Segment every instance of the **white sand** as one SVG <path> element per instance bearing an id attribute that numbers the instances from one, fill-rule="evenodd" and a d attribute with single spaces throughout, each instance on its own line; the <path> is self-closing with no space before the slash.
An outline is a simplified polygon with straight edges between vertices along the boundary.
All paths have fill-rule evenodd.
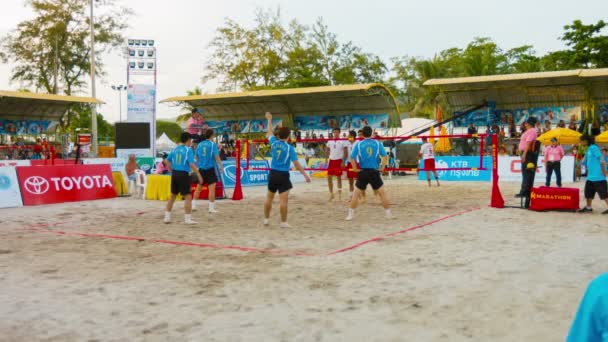
<path id="1" fill-rule="evenodd" d="M 274 208 L 271 227 L 261 226 L 263 189 L 244 188 L 247 198 L 242 202 L 219 201 L 217 207 L 222 213 L 209 218 L 204 210 L 193 215 L 201 223 L 196 228 L 182 225 L 182 204 L 175 205 L 173 225 L 161 224 L 164 203 L 123 198 L 93 202 L 0 210 L 0 341 L 347 341 L 563 341 L 581 296 L 589 280 L 608 269 L 608 217 L 598 214 L 605 206 L 596 199 L 596 213 L 589 215 L 566 213 L 538 213 L 515 209 L 488 209 L 490 183 L 444 183 L 442 187 L 430 189 L 410 176 L 387 182 L 396 220 L 386 221 L 380 206 L 373 200 L 358 211 L 355 223 L 345 223 L 346 203 L 328 203 L 323 180 L 316 180 L 312 185 L 296 184 L 290 200 L 290 222 L 295 228 L 287 230 L 278 229 L 278 207 Z M 33 224 L 65 222 L 48 228 L 55 231 L 99 233 L 303 252 L 322 256 L 299 257 L 133 241 L 59 235 L 23 229 Z M 334 256 L 324 254 L 387 233 L 396 231 L 475 207 L 482 209 Z M 512 196 L 519 184 L 503 183 L 502 191 L 509 204 L 519 204 Z"/>

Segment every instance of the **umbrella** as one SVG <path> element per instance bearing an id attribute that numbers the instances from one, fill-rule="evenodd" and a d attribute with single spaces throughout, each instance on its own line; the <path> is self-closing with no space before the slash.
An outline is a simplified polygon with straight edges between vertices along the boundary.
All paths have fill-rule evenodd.
<path id="1" fill-rule="evenodd" d="M 541 135 L 537 140 L 546 145 L 551 144 L 551 139 L 555 137 L 560 144 L 577 144 L 582 134 L 574 130 L 566 128 L 561 128 L 557 127 Z"/>
<path id="2" fill-rule="evenodd" d="M 434 135 L 435 137 L 435 132 L 434 127 L 431 127 L 429 131 L 429 135 L 428 140 L 433 146 L 435 141 Z"/>
<path id="3" fill-rule="evenodd" d="M 451 150 L 451 146 L 449 138 L 446 137 L 447 133 L 447 129 L 442 125 L 440 128 L 440 134 L 438 142 L 436 146 L 435 147 L 435 151 L 438 152 L 445 153 L 450 151 Z"/>
<path id="4" fill-rule="evenodd" d="M 608 130 L 605 131 L 605 132 L 597 136 L 596 135 L 595 141 L 598 143 L 608 143 Z"/>

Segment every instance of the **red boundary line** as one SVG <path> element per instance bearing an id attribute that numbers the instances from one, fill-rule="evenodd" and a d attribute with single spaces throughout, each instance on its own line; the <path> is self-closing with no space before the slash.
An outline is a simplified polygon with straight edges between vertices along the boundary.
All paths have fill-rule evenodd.
<path id="1" fill-rule="evenodd" d="M 37 224 L 23 228 L 32 232 L 49 233 L 67 236 L 75 236 L 99 238 L 119 240 L 138 241 L 143 241 L 161 244 L 181 246 L 221 249 L 237 250 L 245 252 L 253 252 L 276 255 L 291 256 L 331 256 L 339 254 L 359 248 L 374 242 L 378 242 L 391 237 L 426 227 L 445 220 L 481 209 L 479 206 L 478 208 L 473 208 L 446 216 L 424 223 L 398 231 L 381 235 L 338 250 L 327 253 L 317 254 L 303 252 L 266 249 L 251 247 L 231 245 L 220 245 L 216 244 L 179 241 L 151 238 L 92 233 L 73 232 L 52 230 L 44 227 L 56 226 L 69 223 L 71 222 L 60 222 L 48 224 Z M 140 212 L 135 215 L 142 215 L 144 212 Z"/>

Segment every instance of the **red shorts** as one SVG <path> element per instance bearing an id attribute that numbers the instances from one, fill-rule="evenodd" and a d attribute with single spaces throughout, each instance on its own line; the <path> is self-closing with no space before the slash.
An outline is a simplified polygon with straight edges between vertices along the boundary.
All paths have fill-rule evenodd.
<path id="1" fill-rule="evenodd" d="M 424 162 L 424 171 L 435 171 L 435 160 L 433 159 L 425 159 Z"/>
<path id="2" fill-rule="evenodd" d="M 328 176 L 341 176 L 343 172 L 343 167 L 342 169 L 343 162 L 340 158 L 336 160 L 329 160 L 329 164 L 327 170 Z"/>
<path id="3" fill-rule="evenodd" d="M 351 171 L 352 167 L 352 164 L 349 162 L 347 166 L 347 178 L 350 179 L 356 179 L 358 176 L 358 172 Z M 359 164 L 357 164 L 357 168 L 359 168 Z"/>

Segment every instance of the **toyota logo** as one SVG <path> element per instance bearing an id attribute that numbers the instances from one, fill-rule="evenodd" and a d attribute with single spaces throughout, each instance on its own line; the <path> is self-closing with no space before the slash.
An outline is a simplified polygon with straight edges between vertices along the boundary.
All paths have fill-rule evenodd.
<path id="1" fill-rule="evenodd" d="M 24 186 L 25 190 L 31 194 L 36 195 L 41 195 L 46 193 L 49 189 L 49 182 L 42 177 L 38 176 L 33 176 L 25 179 Z"/>

